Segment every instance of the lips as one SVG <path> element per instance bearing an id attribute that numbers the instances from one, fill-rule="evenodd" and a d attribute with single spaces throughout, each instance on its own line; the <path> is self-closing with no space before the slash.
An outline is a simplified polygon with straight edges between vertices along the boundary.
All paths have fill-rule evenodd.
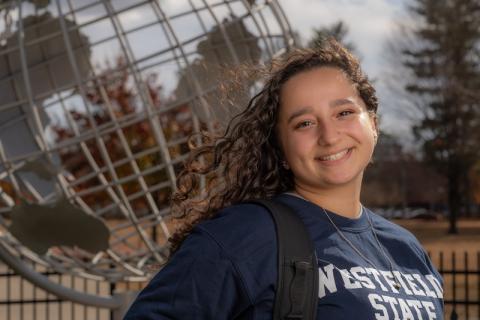
<path id="1" fill-rule="evenodd" d="M 350 154 L 351 148 L 348 148 L 333 154 L 328 154 L 330 155 L 322 156 L 315 159 L 322 161 L 323 162 L 332 162 L 340 160 L 347 157 Z"/>

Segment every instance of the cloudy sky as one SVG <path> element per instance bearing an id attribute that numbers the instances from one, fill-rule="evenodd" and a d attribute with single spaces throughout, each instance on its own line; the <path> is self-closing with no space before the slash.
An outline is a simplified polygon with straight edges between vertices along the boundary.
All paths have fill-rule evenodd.
<path id="1" fill-rule="evenodd" d="M 411 0 L 278 0 L 285 12 L 293 30 L 299 33 L 305 43 L 312 36 L 313 28 L 328 26 L 341 20 L 348 26 L 349 30 L 346 40 L 354 44 L 359 54 L 365 71 L 374 82 L 380 101 L 381 129 L 400 137 L 403 142 L 408 142 L 410 135 L 410 123 L 398 110 L 398 98 L 391 94 L 385 84 L 389 78 L 384 75 L 390 66 L 387 62 L 386 42 L 393 35 L 398 21 L 405 18 L 405 3 Z M 157 19 L 150 5 L 139 0 L 116 0 L 111 2 L 117 11 L 138 2 L 135 7 L 119 14 L 118 18 L 125 30 L 139 30 L 129 32 L 127 38 L 136 59 L 144 59 L 143 64 L 153 63 L 157 54 L 169 46 L 161 26 L 154 23 Z M 81 10 L 76 16 L 77 24 L 86 26 L 80 31 L 87 36 L 91 45 L 91 60 L 94 65 L 102 65 L 106 59 L 113 61 L 121 53 L 120 42 L 115 38 L 108 38 L 116 32 L 110 22 L 105 17 L 106 12 L 104 6 L 100 4 Z M 198 20 L 187 14 L 185 17 L 172 20 L 172 26 L 181 42 L 203 32 Z M 161 2 L 163 8 L 170 16 L 188 10 L 193 2 L 201 7 L 202 0 L 189 2 L 185 0 L 166 0 Z M 176 79 L 178 75 L 178 68 L 174 62 L 161 64 L 155 71 L 165 79 Z M 210 30 L 216 23 L 205 9 L 200 12 L 206 28 Z M 224 5 L 214 9 L 220 21 L 230 13 Z M 176 81 L 165 81 L 164 91 L 173 90 L 176 86 Z M 48 110 L 54 117 L 58 109 L 54 103 Z M 27 5 L 25 15 L 33 14 L 33 7 Z M 71 105 L 82 105 L 77 101 L 71 101 Z M 0 31 L 5 28 L 0 18 Z M 94 2 L 98 0 L 86 0 L 78 3 Z M 49 10 L 56 11 L 53 2 Z M 189 47 L 195 47 L 197 43 L 193 42 Z M 242 3 L 238 1 L 237 6 L 243 7 Z M 69 11 L 68 5 L 62 12 Z M 14 10 L 13 19 L 18 14 Z M 267 19 L 275 19 L 271 14 Z M 80 98 L 73 95 L 72 100 Z M 270 23 L 271 27 L 276 23 Z"/>
<path id="2" fill-rule="evenodd" d="M 378 92 L 380 103 L 381 126 L 384 130 L 399 136 L 402 141 L 406 143 L 411 139 L 409 129 L 410 123 L 402 113 L 395 109 L 398 104 L 392 102 L 392 98 L 386 86 L 386 74 L 389 68 L 387 60 L 386 41 L 394 35 L 398 21 L 406 18 L 405 11 L 406 1 L 399 0 L 279 0 L 290 22 L 292 29 L 300 33 L 301 37 L 306 41 L 312 36 L 312 29 L 329 25 L 340 20 L 347 24 L 350 29 L 346 39 L 355 45 L 360 56 L 364 70 L 370 78 L 375 79 L 375 86 Z"/>
<path id="3" fill-rule="evenodd" d="M 312 35 L 314 28 L 330 25 L 340 20 L 348 26 L 349 30 L 347 41 L 353 43 L 359 53 L 363 67 L 370 78 L 374 79 L 380 102 L 381 129 L 385 131 L 396 135 L 405 143 L 409 143 L 410 138 L 410 123 L 398 109 L 398 103 L 392 103 L 393 98 L 386 85 L 386 73 L 389 68 L 386 51 L 386 41 L 394 35 L 398 20 L 405 20 L 405 8 L 407 0 L 278 0 L 285 12 L 293 30 L 299 33 L 302 39 L 306 42 Z M 142 51 L 143 56 L 145 52 L 155 50 L 150 41 L 146 40 L 155 38 L 157 43 L 161 42 L 158 37 L 159 33 L 152 29 L 150 33 L 144 31 L 142 37 L 138 37 L 134 44 L 135 50 Z M 190 36 L 201 28 L 192 24 L 195 19 L 187 18 L 176 20 L 174 27 L 177 34 Z M 121 17 L 126 26 L 150 19 L 147 10 L 142 11 L 138 10 L 129 12 Z M 188 1 L 166 0 L 161 4 L 169 14 L 186 11 L 190 6 Z M 227 14 L 227 11 L 218 10 L 217 14 Z M 117 5 L 122 2 L 129 3 L 125 0 L 117 0 Z M 170 70 L 162 70 L 162 74 L 166 74 Z M 192 1 L 200 5 L 202 1 Z"/>

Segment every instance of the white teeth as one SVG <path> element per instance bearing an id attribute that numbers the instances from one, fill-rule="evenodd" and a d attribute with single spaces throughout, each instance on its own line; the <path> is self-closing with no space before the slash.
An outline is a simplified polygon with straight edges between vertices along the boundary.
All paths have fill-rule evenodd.
<path id="1" fill-rule="evenodd" d="M 320 157 L 320 160 L 323 161 L 332 161 L 337 160 L 343 157 L 349 150 L 350 149 L 347 149 L 345 150 L 335 154 L 322 157 Z"/>

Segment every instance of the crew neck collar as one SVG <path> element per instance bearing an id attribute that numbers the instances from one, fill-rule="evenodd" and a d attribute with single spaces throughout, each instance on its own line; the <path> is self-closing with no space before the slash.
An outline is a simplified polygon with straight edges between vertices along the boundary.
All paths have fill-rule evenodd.
<path id="1" fill-rule="evenodd" d="M 281 201 L 290 206 L 302 217 L 309 219 L 319 219 L 326 223 L 331 224 L 327 217 L 323 211 L 323 208 L 297 195 L 288 192 L 278 195 L 276 198 Z M 362 206 L 363 209 L 361 214 L 356 218 L 349 218 L 326 209 L 325 210 L 337 227 L 343 230 L 357 232 L 367 230 L 370 226 L 367 215 L 369 214 L 368 210 Z"/>
<path id="2" fill-rule="evenodd" d="M 284 194 L 293 196 L 301 199 L 306 201 L 312 203 L 312 202 L 295 192 L 285 192 Z M 364 209 L 363 205 L 361 205 L 360 209 L 355 218 L 348 218 L 354 220 L 361 218 L 361 217 L 363 213 Z M 335 214 L 333 211 L 325 210 L 328 211 L 330 213 Z M 321 205 L 320 207 L 322 208 Z"/>

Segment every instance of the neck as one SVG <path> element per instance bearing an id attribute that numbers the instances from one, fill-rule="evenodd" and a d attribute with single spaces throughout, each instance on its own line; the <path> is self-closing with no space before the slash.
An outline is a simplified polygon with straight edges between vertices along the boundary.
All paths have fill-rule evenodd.
<path id="1" fill-rule="evenodd" d="M 342 216 L 349 218 L 357 218 L 361 209 L 360 194 L 360 187 L 356 188 L 352 191 L 352 187 L 340 187 L 333 189 L 324 189 L 320 191 L 314 190 L 297 185 L 296 184 L 294 191 L 299 195 L 309 201 L 317 205 Z"/>

